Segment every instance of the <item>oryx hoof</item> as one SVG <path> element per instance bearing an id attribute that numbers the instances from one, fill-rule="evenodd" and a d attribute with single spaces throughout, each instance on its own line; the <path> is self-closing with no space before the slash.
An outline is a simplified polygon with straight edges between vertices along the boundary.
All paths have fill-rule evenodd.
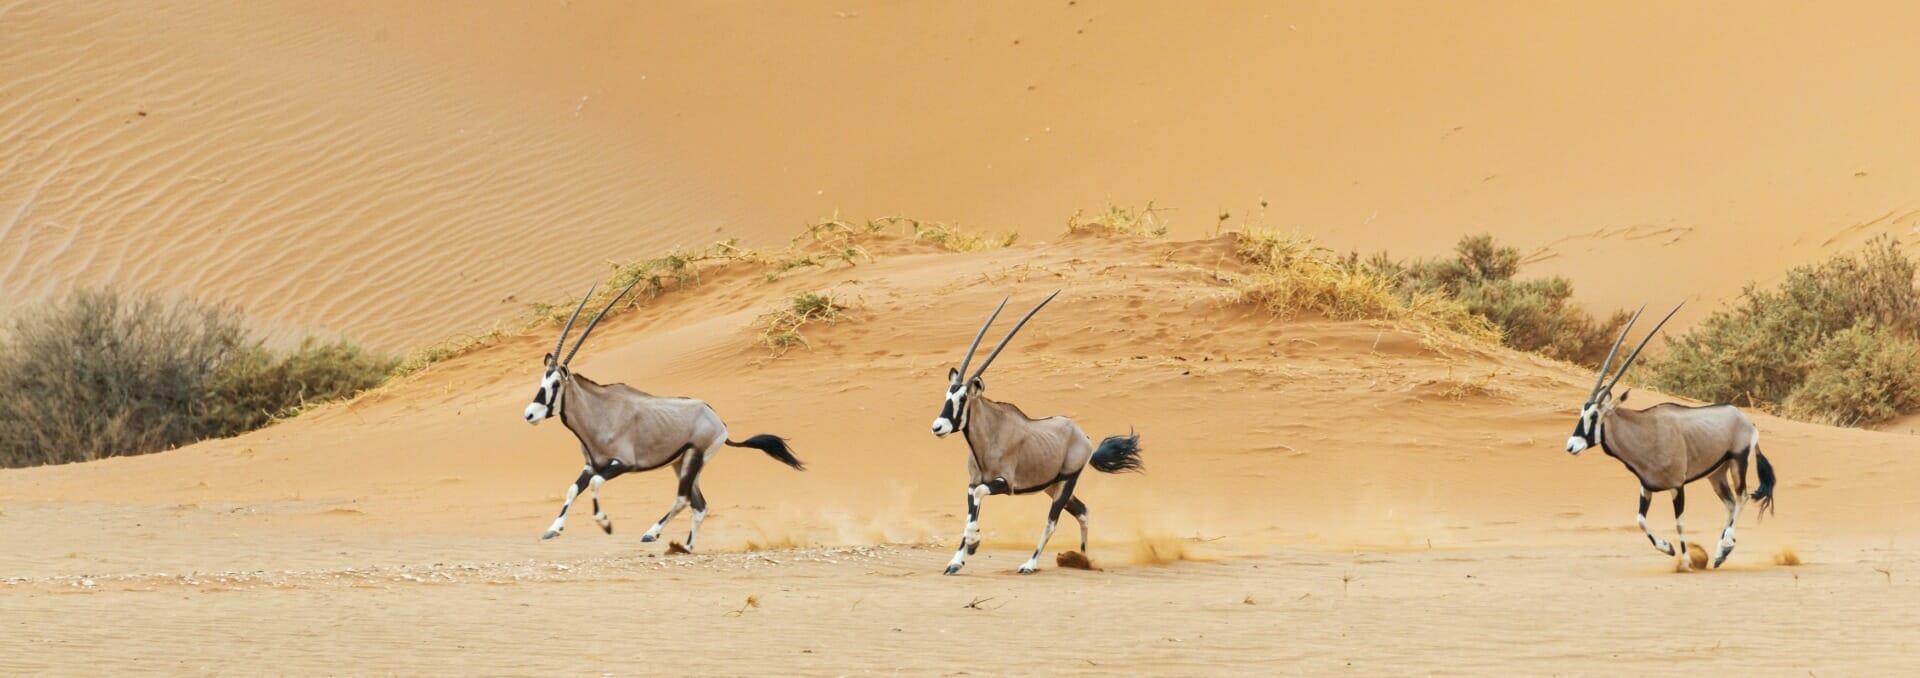
<path id="1" fill-rule="evenodd" d="M 1035 572 L 1036 568 L 1029 566 L 1023 566 L 1017 570 L 1017 574 L 1031 574 Z"/>
<path id="2" fill-rule="evenodd" d="M 1673 545 L 1669 544 L 1660 544 L 1655 547 L 1665 554 L 1671 556 L 1677 555 L 1676 551 Z"/>
<path id="3" fill-rule="evenodd" d="M 1722 564 L 1727 558 L 1730 555 L 1731 549 L 1721 550 L 1712 563 L 1712 568 L 1716 569 L 1720 568 Z"/>
<path id="4" fill-rule="evenodd" d="M 963 565 L 955 563 L 957 564 L 949 564 L 943 573 L 946 575 L 956 575 L 960 570 Z"/>
<path id="5" fill-rule="evenodd" d="M 650 533 L 642 535 L 640 541 L 644 543 L 648 543 L 656 541 L 659 537 L 655 534 Z"/>
<path id="6" fill-rule="evenodd" d="M 609 535 L 613 534 L 613 528 L 612 523 L 608 522 L 606 523 L 602 523 L 601 526 L 604 532 Z"/>
<path id="7" fill-rule="evenodd" d="M 541 538 L 543 540 L 549 540 L 561 534 L 559 530 L 549 530 L 544 533 Z"/>

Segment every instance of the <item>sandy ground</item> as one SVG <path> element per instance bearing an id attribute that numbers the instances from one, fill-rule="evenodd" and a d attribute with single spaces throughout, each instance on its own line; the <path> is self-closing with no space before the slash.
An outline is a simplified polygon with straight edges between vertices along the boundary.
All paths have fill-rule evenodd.
<path id="1" fill-rule="evenodd" d="M 1560 451 L 1591 375 L 1507 350 L 1443 345 L 1380 323 L 1278 320 L 1234 301 L 1214 215 L 1304 232 L 1336 247 L 1437 255 L 1463 233 L 1487 229 L 1528 251 L 1533 271 L 1567 273 L 1597 307 L 1691 299 L 1690 314 L 1715 308 L 1742 286 L 1880 235 L 1920 242 L 1917 73 L 1906 34 L 1914 6 L 1374 5 L 1216 3 L 1203 12 L 1093 1 L 904 7 L 888 3 L 642 5 L 583 1 L 459 6 L 432 4 L 0 3 L 0 314 L 89 282 L 238 301 L 276 338 L 342 333 L 398 350 L 485 328 L 605 274 L 604 264 L 729 237 L 782 245 L 812 216 L 901 213 L 1023 233 L 1019 247 L 960 255 L 897 239 L 866 243 L 872 259 L 775 277 L 735 264 L 604 324 L 574 366 L 584 376 L 709 401 L 739 436 L 786 434 L 810 468 L 798 474 L 746 450 L 727 450 L 702 479 L 713 506 L 696 555 L 671 557 L 637 537 L 672 499 L 664 473 L 620 478 L 605 490 L 612 537 L 579 510 L 560 539 L 539 541 L 580 461 L 566 430 L 520 420 L 551 335 L 514 336 L 367 396 L 244 436 L 138 458 L 0 472 L 0 673 L 912 673 L 1678 673 L 1705 668 L 1777 675 L 1886 673 L 1916 660 L 1916 421 L 1869 433 L 1757 417 L 1781 479 L 1777 517 L 1745 517 L 1726 569 L 1681 575 L 1634 527 L 1635 483 L 1612 459 Z M 959 578 L 939 576 L 962 525 L 965 444 L 929 435 L 948 369 L 1001 294 L 1022 306 L 1064 288 L 988 375 L 989 394 L 1038 415 L 1069 415 L 1094 437 L 1138 430 L 1148 472 L 1085 479 L 1098 573 L 1051 566 L 1076 535 L 1057 533 L 1040 574 L 1013 575 L 1040 532 L 1043 500 L 990 497 L 982 514 L 987 547 Z M 754 343 L 756 318 L 799 292 L 828 290 L 854 305 L 847 321 L 805 330 L 813 346 L 776 359 Z M 1062 238 L 1061 220 L 1075 208 L 1151 201 L 1175 211 L 1169 240 Z M 1690 496 L 1687 539 L 1711 544 L 1725 514 L 1704 486 Z M 1663 497 L 1649 517 L 1663 536 L 1675 529 Z"/>
<path id="2" fill-rule="evenodd" d="M 701 533 L 702 554 L 669 558 L 636 537 L 670 500 L 671 478 L 655 472 L 608 484 L 609 538 L 578 511 L 561 538 L 538 541 L 580 461 L 565 429 L 519 420 L 549 336 L 515 337 L 377 392 L 246 436 L 143 457 L 0 473 L 1 605 L 25 642 L 0 668 L 65 670 L 76 651 L 100 666 L 199 672 L 397 670 L 784 672 L 1292 671 L 1612 673 L 1706 667 L 1774 673 L 1887 669 L 1913 661 L 1913 499 L 1906 481 L 1920 472 L 1910 435 L 1844 430 L 1759 418 L 1782 481 L 1778 517 L 1742 520 L 1739 547 L 1724 570 L 1681 575 L 1633 526 L 1634 482 L 1611 459 L 1560 451 L 1588 378 L 1578 370 L 1499 349 L 1441 346 L 1377 323 L 1272 320 L 1238 303 L 1213 273 L 1227 242 L 1080 238 L 963 255 L 892 239 L 868 243 L 876 258 L 850 267 L 804 270 L 770 281 L 748 263 L 708 270 L 701 284 L 606 322 L 575 366 L 581 374 L 709 400 L 739 437 L 764 430 L 790 436 L 810 469 L 803 474 L 731 449 L 702 478 L 715 509 Z M 1027 301 L 1066 288 L 989 373 L 990 393 L 1039 414 L 1069 414 L 1095 437 L 1136 428 L 1144 438 L 1146 474 L 1089 477 L 1078 492 L 1092 508 L 1094 573 L 1052 567 L 1025 578 L 1012 573 L 1037 536 L 1046 504 L 1032 497 L 989 498 L 982 516 L 987 549 L 959 578 L 939 576 L 961 524 L 964 444 L 927 434 L 950 366 L 996 293 Z M 806 331 L 816 347 L 773 360 L 754 341 L 753 318 L 797 291 L 823 288 L 856 302 L 851 319 Z M 1687 536 L 1710 544 L 1725 513 L 1696 487 Z M 1662 535 L 1673 531 L 1664 500 L 1651 515 Z M 1074 547 L 1070 527 L 1055 537 L 1048 556 Z M 1774 565 L 1789 550 L 1805 565 Z"/>

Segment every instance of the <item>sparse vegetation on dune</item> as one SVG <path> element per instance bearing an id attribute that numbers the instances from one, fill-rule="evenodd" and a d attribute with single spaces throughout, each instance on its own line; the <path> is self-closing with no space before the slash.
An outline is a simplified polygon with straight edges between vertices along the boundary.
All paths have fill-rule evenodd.
<path id="1" fill-rule="evenodd" d="M 1597 366 L 1629 315 L 1620 311 L 1600 321 L 1572 302 L 1573 285 L 1560 276 L 1523 280 L 1517 279 L 1521 258 L 1518 249 L 1498 245 L 1490 235 L 1466 235 L 1457 243 L 1454 257 L 1396 263 L 1381 253 L 1361 265 L 1389 279 L 1402 298 L 1411 300 L 1422 294 L 1439 295 L 1459 302 L 1472 314 L 1485 318 L 1500 329 L 1501 342 L 1513 348 L 1587 366 Z"/>
<path id="2" fill-rule="evenodd" d="M 848 306 L 830 293 L 803 292 L 790 298 L 784 307 L 760 316 L 756 324 L 762 328 L 758 340 L 775 356 L 782 355 L 795 346 L 803 346 L 811 348 L 811 344 L 800 331 L 805 326 L 815 322 L 831 324 L 841 319 Z"/>
<path id="3" fill-rule="evenodd" d="M 1150 200 L 1145 207 L 1133 208 L 1110 204 L 1100 213 L 1090 217 L 1078 210 L 1066 220 L 1069 235 L 1091 234 L 1096 235 L 1122 235 L 1155 238 L 1163 238 L 1168 232 L 1168 223 L 1162 215 L 1169 208 L 1158 208 Z"/>
<path id="4" fill-rule="evenodd" d="M 1399 290 L 1394 279 L 1374 269 L 1358 264 L 1355 257 L 1342 258 L 1306 239 L 1258 229 L 1235 232 L 1237 256 L 1254 268 L 1250 273 L 1234 276 L 1233 283 L 1244 301 L 1259 304 L 1277 315 L 1288 316 L 1309 312 L 1340 320 L 1388 320 L 1480 341 L 1498 342 L 1501 334 L 1491 322 L 1470 312 L 1464 305 L 1438 292 Z"/>
<path id="5" fill-rule="evenodd" d="M 1756 407 L 1801 419 L 1848 426 L 1872 425 L 1920 409 L 1920 285 L 1916 285 L 1915 264 L 1890 239 L 1880 238 L 1856 255 L 1839 255 L 1819 264 L 1793 268 L 1773 290 L 1749 285 L 1739 300 L 1670 342 L 1668 354 L 1652 363 L 1652 383 L 1666 390 L 1698 399 Z"/>
<path id="6" fill-rule="evenodd" d="M 290 354 L 277 357 L 248 335 L 238 310 L 217 305 L 124 294 L 110 290 L 78 290 L 69 297 L 18 316 L 0 348 L 0 466 L 26 466 L 74 462 L 153 452 L 207 438 L 229 436 L 257 428 L 310 404 L 342 399 L 381 383 L 396 362 L 347 342 L 307 342 Z"/>

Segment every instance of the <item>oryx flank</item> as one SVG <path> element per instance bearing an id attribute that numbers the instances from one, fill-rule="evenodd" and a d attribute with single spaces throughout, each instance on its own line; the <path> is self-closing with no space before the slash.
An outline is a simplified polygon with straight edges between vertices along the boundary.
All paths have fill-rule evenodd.
<path id="1" fill-rule="evenodd" d="M 531 425 L 556 415 L 581 443 L 586 465 L 577 480 L 567 488 L 566 501 L 542 539 L 556 537 L 564 528 L 569 509 L 581 491 L 592 488 L 594 519 L 610 535 L 613 527 L 598 503 L 602 483 L 623 474 L 651 470 L 678 462 L 678 492 L 670 510 L 641 537 L 642 542 L 653 542 L 672 518 L 689 505 L 693 508 L 692 525 L 685 546 L 691 550 L 708 505 L 698 485 L 699 475 L 722 445 L 755 448 L 796 469 L 804 469 L 782 438 L 762 433 L 741 442 L 729 441 L 725 425 L 707 403 L 687 398 L 653 396 L 622 384 L 599 384 L 569 370 L 570 361 L 607 311 L 633 288 L 629 285 L 592 319 L 566 357 L 556 360 L 556 353 L 565 346 L 566 337 L 593 290 L 584 297 L 569 319 L 554 350 L 545 357 L 545 370 L 537 393 L 523 415 Z"/>
<path id="2" fill-rule="evenodd" d="M 1138 435 L 1107 437 L 1096 450 L 1088 438 L 1073 422 L 1061 416 L 1032 420 L 1014 405 L 985 399 L 981 375 L 1027 321 L 1058 294 L 1058 290 L 1020 320 L 970 377 L 962 378 L 980 342 L 1007 302 L 1004 298 L 976 336 L 959 369 L 951 369 L 944 404 L 931 430 L 938 438 L 960 430 L 970 447 L 967 521 L 961 542 L 945 571 L 949 575 L 957 573 L 980 545 L 978 522 L 982 498 L 990 494 L 1024 494 L 1043 491 L 1053 498 L 1044 532 L 1031 558 L 1018 569 L 1023 575 L 1034 571 L 1063 508 L 1080 522 L 1082 553 L 1087 549 L 1088 509 L 1073 493 L 1080 474 L 1089 463 L 1098 471 L 1109 473 L 1140 470 Z"/>
<path id="3" fill-rule="evenodd" d="M 1691 407 L 1667 402 L 1640 411 L 1617 407 L 1626 400 L 1627 392 L 1614 399 L 1612 390 L 1643 348 L 1678 309 L 1678 305 L 1638 345 L 1609 380 L 1608 372 L 1615 354 L 1641 313 L 1636 310 L 1609 352 L 1565 450 L 1574 455 L 1596 444 L 1627 467 L 1639 481 L 1638 523 L 1656 549 L 1674 556 L 1674 545 L 1654 535 L 1647 526 L 1646 514 L 1652 492 L 1671 491 L 1682 567 L 1691 567 L 1684 530 L 1685 484 L 1706 477 L 1729 512 L 1712 566 L 1718 569 L 1735 546 L 1735 527 L 1746 498 L 1758 503 L 1761 511 L 1770 511 L 1775 480 L 1773 468 L 1758 448 L 1758 430 L 1750 419 L 1730 403 Z M 1748 464 L 1755 464 L 1760 485 L 1750 496 L 1746 494 Z"/>

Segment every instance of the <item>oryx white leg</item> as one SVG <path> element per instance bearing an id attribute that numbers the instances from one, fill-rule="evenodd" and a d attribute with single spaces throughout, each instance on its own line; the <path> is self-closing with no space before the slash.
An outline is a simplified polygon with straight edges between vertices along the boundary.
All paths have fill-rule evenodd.
<path id="1" fill-rule="evenodd" d="M 1714 478 L 1714 489 L 1723 502 L 1728 512 L 1728 519 L 1718 546 L 1717 554 L 1711 565 L 1717 569 L 1730 554 L 1735 545 L 1735 529 L 1743 504 L 1737 491 L 1731 487 L 1724 475 Z"/>
<path id="2" fill-rule="evenodd" d="M 550 539 L 556 536 L 564 529 L 565 521 L 571 505 L 581 492 L 587 487 L 589 483 L 598 479 L 591 466 L 586 466 L 577 480 L 568 487 L 566 498 L 558 515 L 549 528 L 543 535 L 541 539 Z"/>
<path id="3" fill-rule="evenodd" d="M 963 566 L 968 555 L 979 546 L 979 531 L 978 522 L 982 500 L 990 492 L 985 484 L 971 487 L 968 494 L 968 507 L 967 518 L 962 538 L 951 561 L 944 572 L 949 575 L 956 574 Z"/>
<path id="4" fill-rule="evenodd" d="M 1648 525 L 1646 515 L 1651 499 L 1649 490 L 1643 485 L 1640 489 L 1637 522 L 1655 548 L 1670 556 L 1675 554 L 1674 548 L 1665 540 L 1658 537 L 1652 533 Z"/>
<path id="5" fill-rule="evenodd" d="M 600 488 L 607 481 L 603 476 L 595 475 L 590 482 L 590 486 L 592 501 L 593 517 L 606 534 L 612 534 L 613 531 L 609 517 L 602 510 L 600 504 Z"/>
<path id="6" fill-rule="evenodd" d="M 690 504 L 693 510 L 691 519 L 692 523 L 685 547 L 690 551 L 694 548 L 694 544 L 697 537 L 697 533 L 707 513 L 707 502 L 696 484 L 693 488 Z"/>
<path id="7" fill-rule="evenodd" d="M 1072 498 L 1072 493 L 1077 480 L 1076 476 L 1048 488 L 1047 493 L 1053 497 L 1047 521 L 1041 539 L 1032 556 L 1018 571 L 1022 574 L 1030 574 L 1036 570 L 1039 560 L 1056 528 L 1059 515 Z"/>
<path id="8" fill-rule="evenodd" d="M 641 542 L 651 542 L 656 541 L 667 523 L 689 504 L 689 499 L 684 496 L 677 496 L 668 511 L 642 535 Z"/>
<path id="9" fill-rule="evenodd" d="M 1068 501 L 1065 508 L 1067 512 L 1076 518 L 1080 527 L 1080 551 L 1085 555 L 1088 549 L 1089 521 L 1089 512 L 1084 502 L 1075 497 Z"/>
<path id="10" fill-rule="evenodd" d="M 1685 505 L 1684 486 L 1673 489 L 1674 499 L 1673 498 L 1676 526 L 1676 541 L 1679 545 L 1681 568 L 1690 571 L 1692 567 L 1687 544 L 1684 538 L 1684 520 L 1683 516 Z"/>

